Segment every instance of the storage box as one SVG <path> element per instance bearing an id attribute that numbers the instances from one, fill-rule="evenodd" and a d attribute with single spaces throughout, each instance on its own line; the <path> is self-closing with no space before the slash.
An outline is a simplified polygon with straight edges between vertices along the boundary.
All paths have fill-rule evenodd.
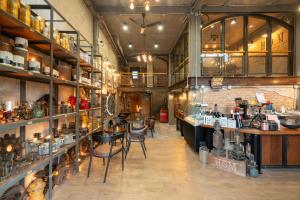
<path id="1" fill-rule="evenodd" d="M 246 172 L 246 161 L 241 161 L 230 159 L 225 158 L 227 157 L 221 157 L 210 153 L 208 157 L 208 164 L 215 167 L 216 168 L 239 176 L 246 177 L 247 173 Z"/>

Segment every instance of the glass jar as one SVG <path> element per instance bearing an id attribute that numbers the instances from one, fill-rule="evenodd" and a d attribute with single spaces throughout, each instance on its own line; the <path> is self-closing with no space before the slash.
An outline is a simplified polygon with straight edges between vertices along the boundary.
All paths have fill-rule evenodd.
<path id="1" fill-rule="evenodd" d="M 18 19 L 19 19 L 19 13 L 20 5 L 20 1 L 18 0 L 9 0 L 7 6 L 8 4 L 8 12 L 13 16 Z"/>
<path id="2" fill-rule="evenodd" d="M 35 19 L 35 29 L 37 32 L 41 32 L 41 17 L 39 16 L 38 15 Z"/>
<path id="3" fill-rule="evenodd" d="M 7 0 L 0 0 L 0 9 L 6 11 L 7 13 L 7 4 L 8 4 Z"/>
<path id="4" fill-rule="evenodd" d="M 24 22 L 27 26 L 30 26 L 31 24 L 31 10 L 30 5 L 26 5 L 28 4 L 24 5 L 21 5 L 20 12 L 20 20 Z"/>

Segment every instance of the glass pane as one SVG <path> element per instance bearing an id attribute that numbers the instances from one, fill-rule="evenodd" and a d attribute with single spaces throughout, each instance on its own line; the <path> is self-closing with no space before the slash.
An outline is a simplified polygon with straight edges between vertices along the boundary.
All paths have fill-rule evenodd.
<path id="1" fill-rule="evenodd" d="M 225 61 L 225 75 L 233 76 L 234 75 L 243 75 L 243 53 L 230 53 L 232 54 L 228 54 L 228 59 L 224 59 Z"/>
<path id="2" fill-rule="evenodd" d="M 266 53 L 249 53 L 249 58 L 248 73 L 251 75 L 260 74 L 262 75 L 266 73 Z"/>
<path id="3" fill-rule="evenodd" d="M 202 51 L 220 51 L 221 49 L 221 32 L 222 26 L 220 22 L 216 22 L 216 23 L 210 25 L 202 29 Z"/>
<path id="4" fill-rule="evenodd" d="M 272 53 L 281 52 L 288 52 L 289 48 L 289 33 L 288 29 L 275 23 L 272 23 Z"/>
<path id="5" fill-rule="evenodd" d="M 243 22 L 243 17 L 236 17 L 232 18 L 229 18 L 225 20 L 225 50 L 228 51 L 243 51 L 243 26 L 244 20 Z"/>
<path id="6" fill-rule="evenodd" d="M 205 76 L 209 76 L 220 75 L 221 73 L 220 62 L 221 64 L 221 57 L 205 57 L 207 58 L 202 58 L 203 65 L 203 75 Z"/>
<path id="7" fill-rule="evenodd" d="M 279 74 L 286 75 L 288 74 L 289 58 L 288 56 L 289 52 L 289 33 L 288 29 L 276 23 L 272 23 L 272 73 L 275 74 Z"/>
<path id="8" fill-rule="evenodd" d="M 272 57 L 272 73 L 274 74 L 278 74 L 287 75 L 288 73 L 288 67 L 289 59 L 288 54 L 273 54 Z"/>
<path id="9" fill-rule="evenodd" d="M 267 33 L 267 24 L 265 19 L 263 19 L 255 17 L 249 17 L 248 32 L 249 32 L 248 49 L 249 52 L 265 52 L 267 51 L 266 46 L 266 40 L 268 36 Z"/>

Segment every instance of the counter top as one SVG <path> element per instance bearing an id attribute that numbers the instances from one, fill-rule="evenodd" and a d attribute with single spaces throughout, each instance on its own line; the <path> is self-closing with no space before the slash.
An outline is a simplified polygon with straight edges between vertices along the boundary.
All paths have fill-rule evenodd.
<path id="1" fill-rule="evenodd" d="M 273 135 L 299 135 L 300 137 L 300 129 L 289 129 L 285 127 L 281 126 L 281 129 L 277 131 L 264 131 L 256 129 L 250 128 L 252 129 L 243 128 L 239 129 L 240 131 L 240 133 L 245 134 L 264 135 L 270 136 Z M 223 130 L 227 130 L 232 131 L 237 130 L 234 128 L 230 128 L 222 127 Z M 207 125 L 203 125 L 203 127 L 209 128 L 213 128 L 213 126 Z"/>

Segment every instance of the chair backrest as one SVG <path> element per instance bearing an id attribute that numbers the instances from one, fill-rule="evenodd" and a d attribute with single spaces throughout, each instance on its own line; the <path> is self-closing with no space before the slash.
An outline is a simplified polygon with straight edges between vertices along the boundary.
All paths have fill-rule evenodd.
<path id="1" fill-rule="evenodd" d="M 149 128 L 154 128 L 155 126 L 155 120 L 154 119 L 150 119 L 149 126 Z"/>
<path id="2" fill-rule="evenodd" d="M 113 142 L 119 139 L 124 139 L 125 135 L 125 134 L 121 133 L 123 134 L 110 134 L 99 132 L 92 134 L 92 139 L 94 142 L 107 143 Z"/>

